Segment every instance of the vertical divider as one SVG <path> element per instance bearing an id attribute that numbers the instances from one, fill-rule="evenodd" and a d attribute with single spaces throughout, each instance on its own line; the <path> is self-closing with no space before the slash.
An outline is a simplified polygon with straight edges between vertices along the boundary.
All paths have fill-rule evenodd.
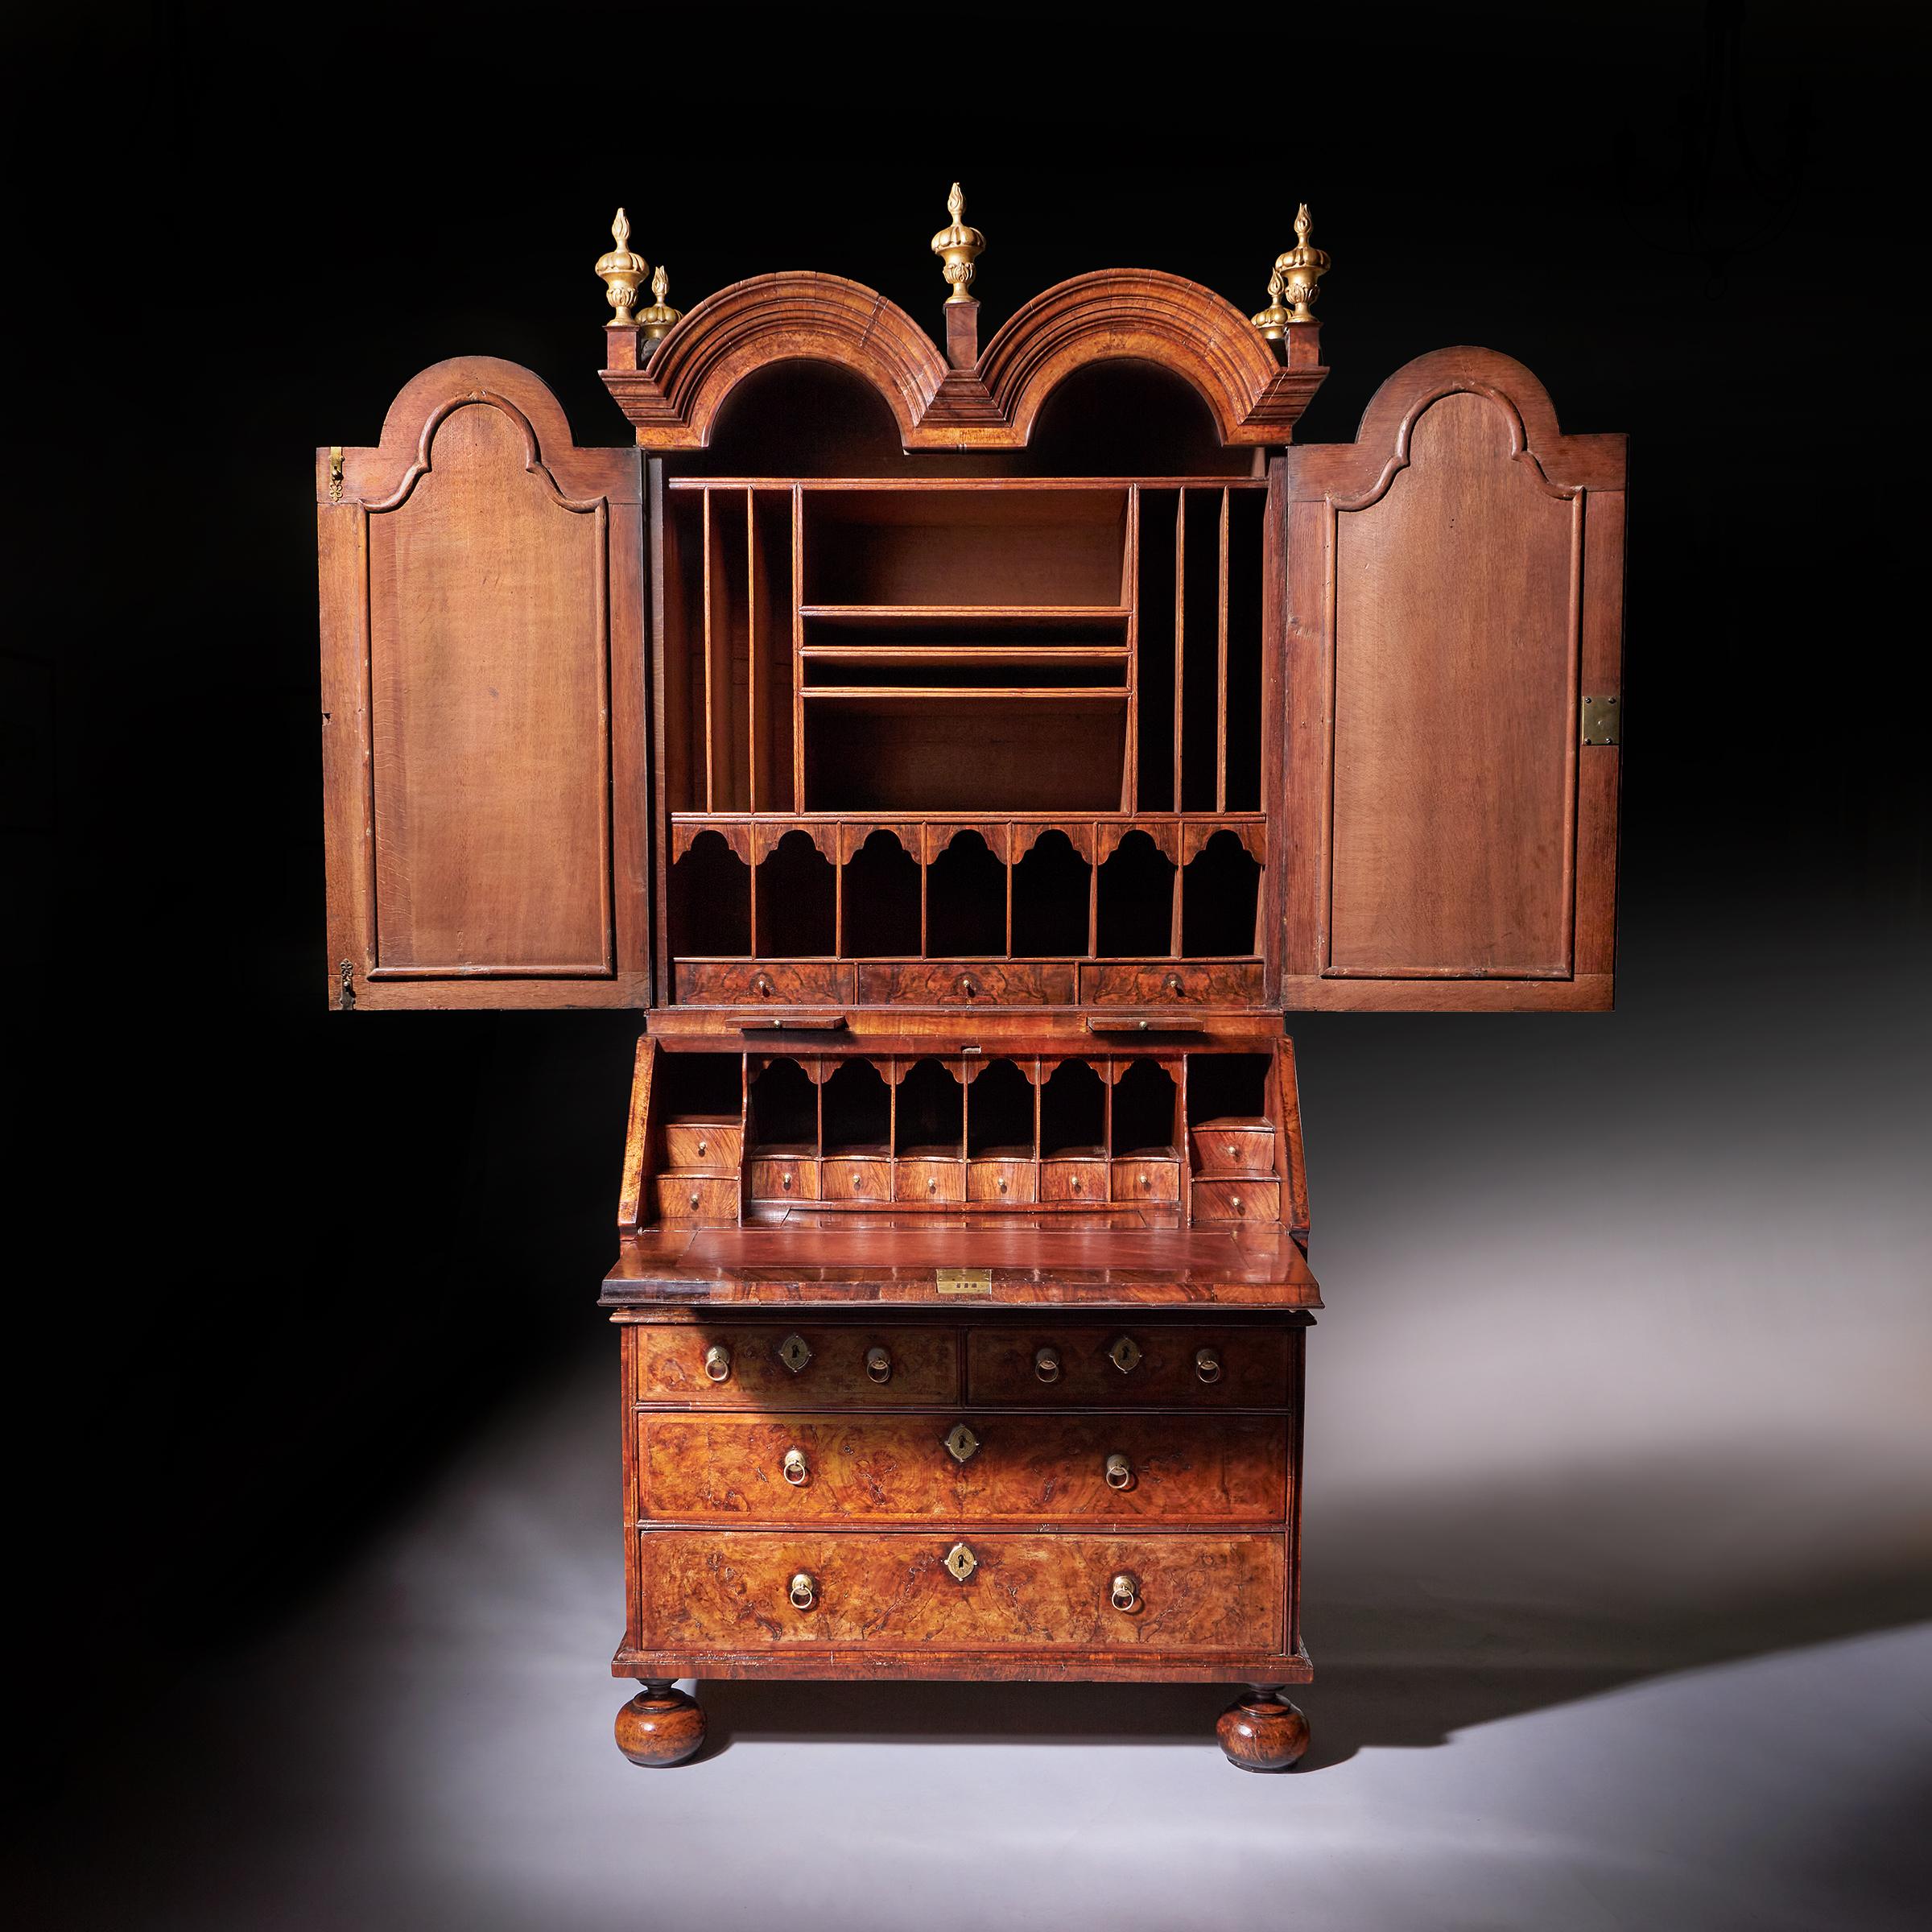
<path id="1" fill-rule="evenodd" d="M 1133 812 L 1137 801 L 1139 778 L 1138 731 L 1138 549 L 1140 490 L 1137 484 L 1129 485 L 1126 505 L 1121 595 L 1127 609 L 1126 634 L 1126 716 L 1121 807 L 1122 811 Z"/>
<path id="2" fill-rule="evenodd" d="M 1229 540 L 1230 492 L 1224 488 L 1221 493 L 1217 564 L 1216 761 L 1215 810 L 1224 814 L 1227 809 L 1227 763 L 1228 712 Z"/>
<path id="3" fill-rule="evenodd" d="M 761 701 L 759 656 L 764 643 L 760 621 L 759 559 L 755 524 L 756 492 L 748 488 L 745 492 L 745 539 L 747 556 L 747 707 L 746 753 L 748 762 L 746 798 L 749 810 L 755 815 L 761 808 L 760 791 L 764 763 L 764 724 Z"/>
<path id="4" fill-rule="evenodd" d="M 930 828 L 923 823 L 911 828 L 915 836 L 920 873 L 920 940 L 919 952 L 922 960 L 929 956 L 928 927 L 928 903 L 931 866 Z"/>
<path id="5" fill-rule="evenodd" d="M 1088 937 L 1084 957 L 1091 960 L 1097 957 L 1098 903 L 1098 882 L 1100 873 L 1100 828 L 1091 824 L 1088 827 Z M 1084 996 L 1086 989 L 1083 987 L 1079 989 Z"/>
<path id="6" fill-rule="evenodd" d="M 792 509 L 791 526 L 792 567 L 791 594 L 793 728 L 792 748 L 792 810 L 801 814 L 805 810 L 806 771 L 803 638 L 803 605 L 805 601 L 804 565 L 803 494 L 802 486 L 795 481 L 791 489 Z"/>
<path id="7" fill-rule="evenodd" d="M 1174 545 L 1174 630 L 1173 671 L 1174 688 L 1173 720 L 1173 809 L 1178 813 L 1183 807 L 1183 735 L 1184 712 L 1186 522 L 1187 489 L 1176 490 L 1176 522 Z"/>
<path id="8" fill-rule="evenodd" d="M 1036 1163 L 1041 1157 L 1041 1090 L 1043 1070 L 1042 1063 L 1038 1058 L 1030 1062 L 1031 1069 L 1032 1109 L 1033 1113 L 1032 1156 Z M 1038 1184 L 1036 1179 L 1035 1189 L 1037 1195 Z"/>
<path id="9" fill-rule="evenodd" d="M 1176 1150 L 1179 1154 L 1179 1202 L 1183 1228 L 1192 1225 L 1191 1196 L 1192 1164 L 1189 1127 L 1190 1115 L 1187 1093 L 1187 1071 L 1192 1056 L 1184 1052 L 1179 1057 L 1179 1074 L 1177 1084 Z"/>
<path id="10" fill-rule="evenodd" d="M 721 597 L 721 585 L 715 588 L 712 535 L 712 493 L 708 488 L 701 494 L 700 538 L 703 561 L 704 658 L 704 696 L 705 763 L 704 768 L 704 807 L 707 812 L 716 810 L 714 762 L 714 596 Z"/>
<path id="11" fill-rule="evenodd" d="M 1005 864 L 1005 948 L 1004 956 L 1009 961 L 1013 956 L 1013 890 L 1014 848 L 1017 842 L 1014 826 L 1009 822 L 1005 825 L 1004 848 Z"/>

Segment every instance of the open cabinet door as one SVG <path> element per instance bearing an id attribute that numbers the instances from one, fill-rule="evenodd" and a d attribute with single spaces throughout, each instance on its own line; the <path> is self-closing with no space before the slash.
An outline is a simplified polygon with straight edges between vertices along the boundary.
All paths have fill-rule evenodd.
<path id="1" fill-rule="evenodd" d="M 493 358 L 464 357 L 436 364 L 407 385 L 388 411 L 378 447 L 317 451 L 329 999 L 337 1008 L 644 1005 L 650 1002 L 641 469 L 637 448 L 577 448 L 556 398 L 530 371 Z"/>
<path id="2" fill-rule="evenodd" d="M 1290 448 L 1282 461 L 1288 550 L 1285 802 L 1290 859 L 1284 887 L 1283 1004 L 1290 1009 L 1593 1009 L 1612 1004 L 1624 513 L 1624 438 L 1613 435 L 1563 436 L 1546 394 L 1524 366 L 1494 352 L 1459 347 L 1422 357 L 1389 379 L 1370 402 L 1355 444 Z"/>

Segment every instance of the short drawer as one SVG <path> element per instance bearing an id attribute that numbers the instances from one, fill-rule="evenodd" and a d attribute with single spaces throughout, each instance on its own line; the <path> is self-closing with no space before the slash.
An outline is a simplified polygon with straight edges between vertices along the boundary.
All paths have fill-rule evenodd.
<path id="1" fill-rule="evenodd" d="M 944 1521 L 964 1525 L 1154 1521 L 1279 1525 L 1286 1517 L 1286 1418 L 1204 1415 L 1093 1417 L 952 1413 L 919 1417 L 804 1414 L 789 1418 L 647 1412 L 638 1418 L 640 1512 L 644 1517 L 704 1522 L 864 1524 Z"/>
<path id="2" fill-rule="evenodd" d="M 674 964 L 675 996 L 679 1003 L 704 1005 L 749 1005 L 847 1004 L 851 1001 L 852 968 L 848 964 L 831 961 L 681 960 Z"/>
<path id="3" fill-rule="evenodd" d="M 1275 1135 L 1269 1122 L 1243 1117 L 1205 1121 L 1195 1125 L 1190 1131 L 1191 1151 L 1195 1170 L 1220 1174 L 1269 1177 L 1275 1173 Z"/>
<path id="4" fill-rule="evenodd" d="M 676 1169 L 735 1174 L 741 1160 L 742 1128 L 737 1118 L 690 1117 L 667 1121 L 664 1130 L 667 1166 Z"/>
<path id="5" fill-rule="evenodd" d="M 1082 1003 L 1160 1005 L 1197 1004 L 1206 1006 L 1259 1005 L 1261 997 L 1261 964 L 1258 960 L 1208 962 L 1166 961 L 1084 964 L 1081 968 Z"/>
<path id="6" fill-rule="evenodd" d="M 1038 1192 L 1038 1169 L 1030 1158 L 981 1158 L 969 1162 L 968 1173 L 968 1199 L 976 1203 L 1026 1204 L 1035 1202 Z"/>
<path id="7" fill-rule="evenodd" d="M 1261 1654 L 1278 1650 L 1283 1631 L 1284 1539 L 1281 1534 L 955 1534 L 952 1526 L 919 1533 L 640 1530 L 641 1637 L 645 1648 L 753 1651 L 816 1648 L 972 1649 L 994 1646 Z"/>
<path id="8" fill-rule="evenodd" d="M 1058 1406 L 1089 1404 L 1281 1408 L 1288 1403 L 1290 1339 L 1286 1330 L 1262 1327 L 1167 1326 L 1125 1320 L 1113 1326 L 1022 1325 L 976 1327 L 968 1335 L 968 1400 L 973 1404 Z"/>
<path id="9" fill-rule="evenodd" d="M 1191 1214 L 1195 1223 L 1203 1224 L 1251 1223 L 1265 1225 L 1278 1223 L 1280 1218 L 1279 1183 L 1271 1179 L 1195 1181 L 1191 1191 Z"/>
<path id="10" fill-rule="evenodd" d="M 653 1179 L 658 1218 L 664 1220 L 699 1220 L 712 1222 L 736 1222 L 739 1213 L 739 1184 L 737 1177 L 690 1174 L 660 1174 Z"/>
<path id="11" fill-rule="evenodd" d="M 819 1162 L 820 1198 L 828 1201 L 859 1200 L 885 1202 L 891 1197 L 891 1164 L 887 1158 L 828 1156 Z"/>
<path id="12" fill-rule="evenodd" d="M 819 1163 L 814 1158 L 754 1156 L 749 1165 L 750 1196 L 756 1200 L 816 1200 L 819 1197 Z"/>
<path id="13" fill-rule="evenodd" d="M 952 1405 L 959 1400 L 958 1345 L 952 1329 L 856 1323 L 840 1325 L 638 1324 L 634 1327 L 637 1400 L 647 1403 L 786 1410 Z"/>
<path id="14" fill-rule="evenodd" d="M 1112 1195 L 1116 1203 L 1139 1201 L 1174 1203 L 1179 1198 L 1179 1167 L 1178 1160 L 1142 1157 L 1117 1159 L 1112 1163 Z"/>
<path id="15" fill-rule="evenodd" d="M 1104 1204 L 1108 1198 L 1108 1167 L 1104 1160 L 1044 1160 L 1040 1166 L 1040 1192 L 1042 1201 Z"/>
<path id="16" fill-rule="evenodd" d="M 914 1158 L 896 1161 L 893 1169 L 894 1199 L 902 1202 L 963 1202 L 965 1197 L 964 1163 L 963 1160 Z"/>
<path id="17" fill-rule="evenodd" d="M 931 1004 L 950 1006 L 1074 1004 L 1076 993 L 1075 966 L 1071 963 L 939 962 L 936 961 L 861 963 L 857 968 L 857 998 L 865 1004 Z"/>

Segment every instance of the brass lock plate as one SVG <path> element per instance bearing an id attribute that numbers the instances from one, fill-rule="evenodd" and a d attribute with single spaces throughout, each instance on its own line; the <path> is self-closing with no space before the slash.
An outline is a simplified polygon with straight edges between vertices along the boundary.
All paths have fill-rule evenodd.
<path id="1" fill-rule="evenodd" d="M 957 1462 L 963 1465 L 968 1461 L 980 1447 L 980 1439 L 963 1421 L 956 1424 L 943 1439 L 944 1447 Z"/>
<path id="2" fill-rule="evenodd" d="M 778 1349 L 779 1359 L 790 1371 L 795 1375 L 802 1371 L 811 1360 L 813 1352 L 801 1335 L 795 1332 L 785 1339 Z"/>
<path id="3" fill-rule="evenodd" d="M 1108 1356 L 1119 1371 L 1124 1374 L 1130 1373 L 1142 1358 L 1142 1352 L 1130 1335 L 1122 1335 L 1115 1340 L 1107 1351 Z"/>
<path id="4" fill-rule="evenodd" d="M 938 1294 L 943 1295 L 967 1294 L 989 1294 L 992 1291 L 992 1270 L 986 1268 L 968 1269 L 963 1268 L 935 1269 L 935 1288 Z"/>
<path id="5" fill-rule="evenodd" d="M 1620 744 L 1620 700 L 1616 696 L 1584 696 L 1582 699 L 1581 741 L 1586 745 L 1616 746 Z"/>
<path id="6" fill-rule="evenodd" d="M 978 1560 L 968 1545 L 962 1542 L 955 1544 L 948 1552 L 945 1559 L 945 1566 L 956 1579 L 964 1583 L 978 1567 Z"/>

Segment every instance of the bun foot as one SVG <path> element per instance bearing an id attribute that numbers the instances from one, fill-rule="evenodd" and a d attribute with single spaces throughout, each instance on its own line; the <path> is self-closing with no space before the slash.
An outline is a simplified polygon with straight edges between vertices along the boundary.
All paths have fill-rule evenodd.
<path id="1" fill-rule="evenodd" d="M 1236 1767 L 1257 1773 L 1287 1769 L 1302 1757 L 1309 1742 L 1310 1728 L 1303 1712 L 1273 1690 L 1253 1688 L 1231 1704 L 1217 1719 L 1216 1735 L 1224 1755 Z"/>
<path id="2" fill-rule="evenodd" d="M 706 1734 L 706 1719 L 698 1701 L 667 1682 L 647 1682 L 617 1714 L 615 1724 L 616 1741 L 623 1755 L 635 1765 L 655 1768 L 669 1767 L 691 1757 L 702 1747 Z"/>

